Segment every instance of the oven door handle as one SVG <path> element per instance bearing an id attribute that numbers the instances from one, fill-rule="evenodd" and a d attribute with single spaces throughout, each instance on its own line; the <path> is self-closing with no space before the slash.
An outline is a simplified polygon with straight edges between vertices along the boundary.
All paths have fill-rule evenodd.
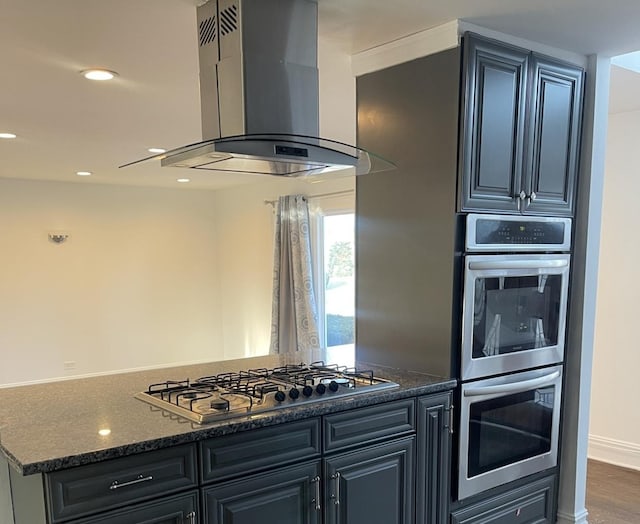
<path id="1" fill-rule="evenodd" d="M 469 269 L 474 270 L 491 270 L 495 269 L 499 270 L 504 269 L 548 269 L 568 267 L 569 261 L 565 259 L 538 260 L 534 259 L 519 259 L 521 260 L 475 261 L 469 262 Z"/>
<path id="2" fill-rule="evenodd" d="M 519 381 L 501 385 L 470 388 L 464 389 L 464 396 L 481 396 L 497 394 L 506 394 L 517 393 L 549 384 L 556 380 L 560 375 L 560 371 L 554 371 L 554 372 L 544 376 L 524 381 Z"/>

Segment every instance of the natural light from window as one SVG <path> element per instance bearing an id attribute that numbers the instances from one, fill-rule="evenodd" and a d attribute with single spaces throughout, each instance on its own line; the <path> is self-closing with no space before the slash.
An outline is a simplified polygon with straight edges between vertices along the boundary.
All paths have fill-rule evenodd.
<path id="1" fill-rule="evenodd" d="M 611 59 L 611 64 L 636 72 L 640 72 L 640 51 L 637 51 L 625 54 L 616 56 Z"/>
<path id="2" fill-rule="evenodd" d="M 353 352 L 355 340 L 355 272 L 354 239 L 354 213 L 324 215 L 322 220 L 324 273 L 324 323 L 326 346 L 328 350 Z"/>

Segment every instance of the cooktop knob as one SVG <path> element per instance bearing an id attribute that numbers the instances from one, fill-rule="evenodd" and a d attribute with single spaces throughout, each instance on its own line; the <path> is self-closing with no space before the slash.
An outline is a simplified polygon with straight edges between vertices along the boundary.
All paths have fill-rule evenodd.
<path id="1" fill-rule="evenodd" d="M 335 392 L 339 389 L 339 387 L 338 383 L 332 380 L 329 384 L 329 387 L 330 391 Z"/>
<path id="2" fill-rule="evenodd" d="M 308 397 L 310 397 L 313 393 L 313 389 L 311 386 L 307 385 L 306 384 L 303 388 L 302 392 L 303 396 Z"/>
<path id="3" fill-rule="evenodd" d="M 299 390 L 295 388 L 291 388 L 289 392 L 289 397 L 294 400 L 298 398 L 300 394 Z"/>
<path id="4" fill-rule="evenodd" d="M 279 402 L 280 402 L 284 401 L 286 397 L 285 393 L 281 391 L 277 391 L 274 396 L 275 400 Z"/>
<path id="5" fill-rule="evenodd" d="M 322 395 L 326 392 L 326 388 L 325 384 L 321 383 L 316 386 L 316 393 L 320 395 Z"/>

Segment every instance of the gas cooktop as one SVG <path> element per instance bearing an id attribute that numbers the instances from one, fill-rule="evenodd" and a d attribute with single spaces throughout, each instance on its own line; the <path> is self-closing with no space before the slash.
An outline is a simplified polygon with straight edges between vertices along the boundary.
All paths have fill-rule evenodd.
<path id="1" fill-rule="evenodd" d="M 276 409 L 329 400 L 341 397 L 398 387 L 398 384 L 376 377 L 372 371 L 314 362 L 310 364 L 289 365 L 270 369 L 262 368 L 203 377 L 193 380 L 169 381 L 149 385 L 146 391 L 138 393 L 135 397 L 148 403 L 201 424 L 242 416 L 268 412 Z"/>

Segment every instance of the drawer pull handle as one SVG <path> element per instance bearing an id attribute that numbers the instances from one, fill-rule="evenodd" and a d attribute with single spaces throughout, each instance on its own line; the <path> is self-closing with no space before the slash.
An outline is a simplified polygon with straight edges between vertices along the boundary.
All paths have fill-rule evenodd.
<path id="1" fill-rule="evenodd" d="M 321 509 L 320 498 L 320 478 L 321 477 L 317 476 L 311 480 L 315 485 L 315 499 L 311 502 L 315 504 L 314 505 L 316 511 L 320 511 Z"/>
<path id="2" fill-rule="evenodd" d="M 145 482 L 153 480 L 153 476 L 149 475 L 150 476 L 139 475 L 136 479 L 128 482 L 120 483 L 117 480 L 113 481 L 109 488 L 110 490 L 114 490 Z"/>
<path id="3" fill-rule="evenodd" d="M 337 506 L 340 505 L 340 483 L 341 475 L 338 471 L 334 474 L 329 477 L 334 480 L 335 484 L 335 493 L 330 496 L 331 499 L 333 499 L 333 503 Z"/>
<path id="4" fill-rule="evenodd" d="M 196 524 L 196 513 L 194 510 L 186 515 L 186 518 L 189 519 L 188 522 L 188 524 Z"/>

